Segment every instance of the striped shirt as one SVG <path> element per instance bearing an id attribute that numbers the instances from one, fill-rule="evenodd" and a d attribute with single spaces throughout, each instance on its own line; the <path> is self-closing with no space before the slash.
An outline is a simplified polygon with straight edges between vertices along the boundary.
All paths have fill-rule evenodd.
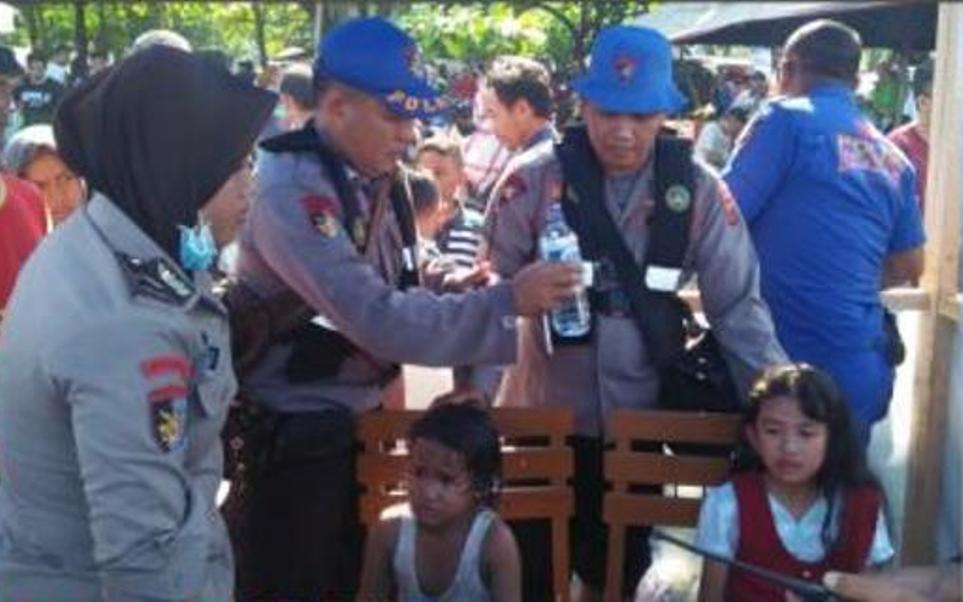
<path id="1" fill-rule="evenodd" d="M 442 254 L 452 259 L 456 269 L 471 269 L 475 267 L 481 241 L 481 232 L 483 217 L 481 213 L 463 205 L 438 237 L 438 244 Z"/>

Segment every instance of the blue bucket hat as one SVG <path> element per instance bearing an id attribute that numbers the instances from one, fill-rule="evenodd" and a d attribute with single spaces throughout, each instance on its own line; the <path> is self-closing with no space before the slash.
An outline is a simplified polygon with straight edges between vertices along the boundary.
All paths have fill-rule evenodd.
<path id="1" fill-rule="evenodd" d="M 674 84 L 672 77 L 672 53 L 668 40 L 657 30 L 645 27 L 618 25 L 601 30 L 592 47 L 589 70 L 585 74 L 572 81 L 571 86 L 584 99 L 606 112 L 638 114 L 665 113 L 676 113 L 686 105 L 686 100 Z"/>
<path id="2" fill-rule="evenodd" d="M 319 43 L 313 67 L 315 82 L 320 78 L 329 78 L 381 99 L 393 113 L 410 118 L 428 118 L 443 110 L 446 104 L 428 82 L 420 58 L 416 42 L 394 24 L 380 17 L 367 17 L 348 20 L 334 27 Z"/>

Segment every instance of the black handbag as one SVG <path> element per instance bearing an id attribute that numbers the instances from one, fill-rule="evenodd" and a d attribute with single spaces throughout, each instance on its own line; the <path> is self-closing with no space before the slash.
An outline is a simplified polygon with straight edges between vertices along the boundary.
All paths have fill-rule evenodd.
<path id="1" fill-rule="evenodd" d="M 699 324 L 689 308 L 685 306 L 686 341 L 673 360 L 660 373 L 659 406 L 665 409 L 684 411 L 703 411 L 729 413 L 741 412 L 741 405 L 736 387 L 718 341 L 710 329 Z"/>

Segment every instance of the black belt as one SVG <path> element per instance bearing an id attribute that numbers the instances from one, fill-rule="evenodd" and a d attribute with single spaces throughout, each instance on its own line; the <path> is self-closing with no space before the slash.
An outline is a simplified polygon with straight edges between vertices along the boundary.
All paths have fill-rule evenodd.
<path id="1" fill-rule="evenodd" d="M 590 299 L 592 311 L 600 315 L 622 318 L 632 318 L 629 299 L 627 294 L 620 288 L 599 292 L 593 290 Z"/>

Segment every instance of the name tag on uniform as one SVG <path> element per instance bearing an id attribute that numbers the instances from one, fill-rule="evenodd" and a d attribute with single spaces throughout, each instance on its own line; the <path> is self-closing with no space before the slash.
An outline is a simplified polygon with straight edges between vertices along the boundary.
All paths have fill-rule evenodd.
<path id="1" fill-rule="evenodd" d="M 586 261 L 581 262 L 582 268 L 582 286 L 586 288 L 592 287 L 594 285 L 596 264 L 594 262 Z"/>
<path id="2" fill-rule="evenodd" d="M 202 332 L 202 339 L 205 349 L 204 362 L 203 360 L 204 367 L 207 372 L 215 372 L 219 364 L 220 354 L 220 348 L 213 344 L 210 338 L 206 332 Z"/>
<path id="3" fill-rule="evenodd" d="M 646 270 L 645 277 L 645 283 L 648 289 L 656 291 L 669 292 L 673 292 L 677 290 L 681 280 L 682 270 L 678 268 L 671 268 L 653 265 L 649 265 Z"/>

